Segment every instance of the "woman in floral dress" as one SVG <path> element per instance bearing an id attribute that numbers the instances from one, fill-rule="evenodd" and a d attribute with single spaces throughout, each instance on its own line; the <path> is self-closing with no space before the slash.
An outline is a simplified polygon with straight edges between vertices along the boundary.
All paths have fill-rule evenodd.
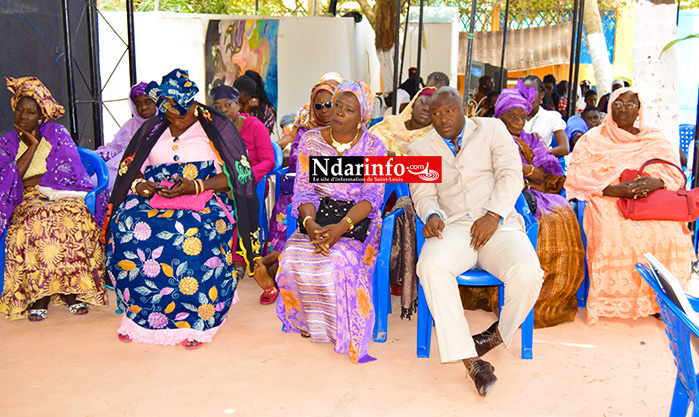
<path id="1" fill-rule="evenodd" d="M 238 242 L 238 252 L 250 267 L 259 256 L 257 209 L 253 178 L 243 141 L 228 118 L 211 108 L 199 104 L 193 99 L 198 89 L 184 70 L 175 70 L 164 77 L 161 86 L 152 81 L 146 92 L 157 101 L 161 118 L 150 119 L 139 129 L 124 154 L 108 211 L 108 231 L 112 232 L 107 248 L 107 268 L 110 278 L 115 281 L 117 294 L 127 307 L 117 334 L 122 341 L 169 345 L 181 344 L 190 349 L 211 341 L 223 322 L 233 301 L 238 278 L 232 266 L 234 239 Z M 238 237 L 232 232 L 237 221 Z"/>

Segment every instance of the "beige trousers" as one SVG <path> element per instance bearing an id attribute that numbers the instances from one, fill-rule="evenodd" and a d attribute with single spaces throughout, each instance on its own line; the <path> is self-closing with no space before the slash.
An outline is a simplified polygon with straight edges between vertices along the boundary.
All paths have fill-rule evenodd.
<path id="1" fill-rule="evenodd" d="M 474 343 L 464 313 L 455 276 L 477 266 L 503 281 L 505 289 L 505 297 L 499 321 L 499 331 L 505 346 L 509 346 L 516 331 L 533 307 L 537 299 L 543 280 L 543 274 L 536 253 L 524 231 L 519 224 L 511 220 L 507 225 L 500 225 L 489 241 L 476 252 L 470 246 L 470 230 L 473 222 L 468 216 L 453 223 L 447 224 L 442 232 L 443 239 L 433 237 L 425 240 L 417 265 L 417 271 L 429 307 L 434 318 L 441 361 L 445 363 L 459 361 L 477 356 Z"/>

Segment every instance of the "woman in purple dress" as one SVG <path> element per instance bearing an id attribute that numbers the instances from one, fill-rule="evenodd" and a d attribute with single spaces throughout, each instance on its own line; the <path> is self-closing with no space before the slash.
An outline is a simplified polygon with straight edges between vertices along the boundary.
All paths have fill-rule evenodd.
<path id="1" fill-rule="evenodd" d="M 359 81 L 349 81 L 340 85 L 333 95 L 330 126 L 309 131 L 302 137 L 298 150 L 297 173 L 292 201 L 293 213 L 308 234 L 296 231 L 287 242 L 281 256 L 280 266 L 276 279 L 281 295 L 277 302 L 277 313 L 286 332 L 296 332 L 317 342 L 329 342 L 335 344 L 335 352 L 348 354 L 353 363 L 362 363 L 374 360 L 368 353 L 374 321 L 372 298 L 372 277 L 379 242 L 384 185 L 368 183 L 309 183 L 309 156 L 386 156 L 386 148 L 381 140 L 367 131 L 365 126 L 370 121 L 373 108 L 373 98 L 367 85 Z M 341 220 L 323 226 L 321 208 L 348 203 L 351 207 Z M 344 235 L 355 233 L 354 228 L 367 218 L 370 222 L 367 238 L 363 241 Z"/>
<path id="2" fill-rule="evenodd" d="M 278 293 L 274 279 L 278 269 L 278 260 L 286 242 L 286 213 L 287 207 L 292 201 L 294 182 L 296 172 L 298 147 L 302 137 L 307 131 L 317 128 L 327 126 L 330 122 L 332 96 L 338 84 L 333 81 L 316 84 L 313 88 L 311 94 L 311 104 L 308 120 L 299 128 L 295 139 L 291 145 L 289 160 L 289 172 L 281 178 L 281 194 L 275 203 L 270 220 L 270 234 L 265 247 L 266 255 L 256 262 L 255 273 L 255 279 L 264 291 L 260 298 L 261 304 L 271 304 L 276 300 Z"/>
<path id="3" fill-rule="evenodd" d="M 104 268 L 104 248 L 99 242 L 100 228 L 84 202 L 84 194 L 94 188 L 82 164 L 74 142 L 64 127 L 47 121 L 60 118 L 66 112 L 54 99 L 47 88 L 35 77 L 7 78 L 8 89 L 13 93 L 11 103 L 14 113 L 14 129 L 0 138 L 0 235 L 6 232 L 4 286 L 0 301 L 0 311 L 9 319 L 28 317 L 30 321 L 40 321 L 46 318 L 49 304 L 67 304 L 72 314 L 80 315 L 88 313 L 88 305 L 107 306 L 107 298 L 103 282 Z"/>

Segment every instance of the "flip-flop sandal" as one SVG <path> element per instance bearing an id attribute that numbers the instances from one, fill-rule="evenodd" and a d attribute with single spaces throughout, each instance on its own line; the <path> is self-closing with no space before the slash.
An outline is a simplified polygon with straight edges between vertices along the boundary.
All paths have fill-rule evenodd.
<path id="1" fill-rule="evenodd" d="M 236 267 L 234 268 L 238 280 L 241 280 L 247 276 L 247 272 L 246 267 L 242 266 L 240 267 Z"/>
<path id="2" fill-rule="evenodd" d="M 309 333 L 302 330 L 300 332 L 301 337 L 304 338 L 309 338 L 312 336 Z"/>
<path id="3" fill-rule="evenodd" d="M 74 315 L 84 315 L 88 313 L 89 311 L 86 304 L 79 302 L 74 304 L 73 304 L 68 307 L 70 313 Z M 81 309 L 84 309 L 82 313 Z"/>
<path id="4" fill-rule="evenodd" d="M 28 317 L 29 321 L 37 322 L 40 321 L 44 320 L 47 316 L 47 309 L 30 309 L 28 313 Z"/>
<path id="5" fill-rule="evenodd" d="M 274 303 L 278 297 L 279 291 L 276 287 L 272 285 L 273 286 L 266 287 L 260 297 L 260 303 L 264 305 L 266 305 Z"/>
<path id="6" fill-rule="evenodd" d="M 132 338 L 131 338 L 128 336 L 118 333 L 118 339 L 123 342 L 127 343 L 132 342 Z"/>
<path id="7" fill-rule="evenodd" d="M 182 343 L 185 349 L 191 350 L 199 348 L 202 346 L 203 346 L 203 342 L 198 342 L 194 341 L 184 340 Z M 190 342 L 195 342 L 197 343 L 187 345 Z"/>

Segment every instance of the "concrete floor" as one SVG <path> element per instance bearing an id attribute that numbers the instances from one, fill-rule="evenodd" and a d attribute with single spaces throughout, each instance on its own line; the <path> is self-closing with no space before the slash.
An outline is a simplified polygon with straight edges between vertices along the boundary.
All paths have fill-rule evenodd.
<path id="1" fill-rule="evenodd" d="M 330 344 L 315 344 L 294 334 L 283 334 L 273 306 L 261 306 L 257 300 L 261 291 L 250 277 L 239 285 L 240 303 L 234 307 L 212 344 L 190 352 L 180 346 L 168 347 L 121 343 L 115 335 L 121 318 L 114 314 L 114 292 L 110 292 L 111 309 L 92 309 L 88 316 L 71 316 L 65 307 L 50 307 L 48 318 L 40 323 L 0 320 L 0 416 L 437 416 L 668 416 L 676 372 L 661 321 L 654 318 L 631 320 L 604 319 L 594 327 L 584 324 L 584 309 L 580 309 L 575 322 L 534 331 L 534 360 L 524 361 L 519 358 L 519 332 L 509 352 L 500 346 L 484 357 L 495 366 L 499 382 L 487 398 L 480 398 L 461 364 L 441 365 L 434 334 L 430 359 L 418 359 L 415 352 L 416 322 L 389 316 L 388 342 L 371 344 L 370 353 L 379 360 L 363 365 L 353 365 L 345 355 L 335 354 Z M 495 319 L 490 312 L 465 312 L 474 332 L 486 329 Z M 393 296 L 393 311 L 399 310 L 399 299 Z"/>

